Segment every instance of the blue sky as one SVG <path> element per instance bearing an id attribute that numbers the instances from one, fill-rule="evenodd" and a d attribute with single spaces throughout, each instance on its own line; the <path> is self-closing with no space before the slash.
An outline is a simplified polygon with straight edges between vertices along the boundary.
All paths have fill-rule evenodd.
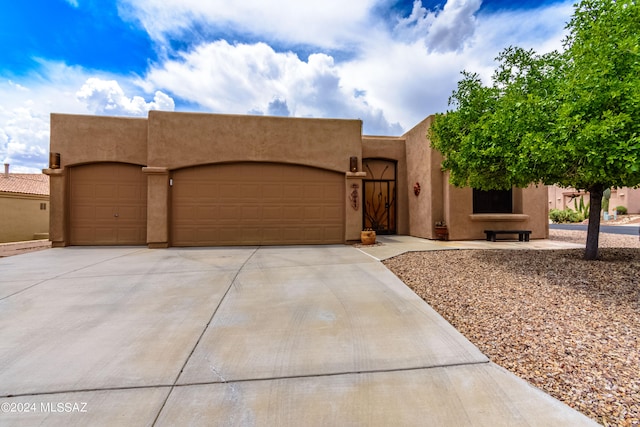
<path id="1" fill-rule="evenodd" d="M 150 109 L 307 117 L 362 118 L 365 135 L 400 135 L 431 114 L 447 110 L 447 101 L 463 69 L 479 73 L 488 80 L 498 52 L 511 44 L 543 52 L 561 48 L 564 28 L 573 10 L 571 1 L 553 0 L 529 1 L 497 0 L 326 0 L 310 3 L 293 0 L 246 0 L 242 3 L 225 0 L 35 0 L 28 2 L 6 2 L 0 8 L 0 156 L 16 172 L 37 172 L 46 166 L 49 148 L 49 116 L 51 112 L 145 117 Z"/>

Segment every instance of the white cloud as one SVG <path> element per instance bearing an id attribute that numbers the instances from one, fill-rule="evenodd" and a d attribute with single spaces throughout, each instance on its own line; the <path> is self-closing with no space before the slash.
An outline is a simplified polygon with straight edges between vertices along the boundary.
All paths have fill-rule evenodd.
<path id="1" fill-rule="evenodd" d="M 20 91 L 27 92 L 29 91 L 29 89 L 19 84 L 12 81 L 13 80 L 8 80 L 8 84 L 13 87 Z"/>
<path id="2" fill-rule="evenodd" d="M 93 77 L 88 79 L 76 94 L 77 99 L 85 104 L 89 110 L 97 114 L 135 116 L 145 116 L 149 110 L 166 110 L 173 111 L 175 107 L 173 99 L 159 90 L 155 92 L 154 100 L 148 103 L 140 96 L 127 97 L 122 89 L 116 80 L 105 80 Z"/>
<path id="3" fill-rule="evenodd" d="M 265 111 L 269 114 L 282 113 L 282 109 L 275 111 L 274 107 L 286 107 L 286 112 L 293 116 L 310 117 L 362 118 L 365 122 L 365 130 L 378 133 L 387 133 L 401 130 L 398 125 L 389 124 L 384 118 L 384 113 L 374 105 L 368 103 L 365 96 L 357 96 L 353 89 L 341 84 L 340 69 L 336 66 L 332 57 L 322 53 L 311 54 L 306 62 L 301 60 L 293 52 L 279 53 L 264 43 L 231 45 L 224 40 L 201 45 L 189 53 L 183 53 L 179 59 L 166 62 L 152 69 L 141 84 L 148 87 L 161 87 L 182 98 L 196 102 L 212 112 L 245 114 Z M 278 99 L 279 105 L 274 104 L 274 99 Z"/>
<path id="4" fill-rule="evenodd" d="M 448 0 L 443 9 L 436 12 L 430 11 L 424 8 L 420 0 L 414 0 L 412 12 L 408 17 L 400 19 L 394 30 L 397 37 L 411 41 L 423 39 L 428 50 L 437 52 L 460 51 L 464 46 L 466 41 L 474 34 L 476 27 L 476 20 L 475 15 L 481 4 L 481 0 Z"/>
<path id="5" fill-rule="evenodd" d="M 338 117 L 363 119 L 365 134 L 400 135 L 430 114 L 447 110 L 447 101 L 463 69 L 480 73 L 487 80 L 491 75 L 496 55 L 509 44 L 544 52 L 561 47 L 565 24 L 573 10 L 571 1 L 530 11 L 476 12 L 480 0 L 450 0 L 439 12 L 428 11 L 417 0 L 409 17 L 380 16 L 381 3 L 389 0 L 330 0 L 316 4 L 287 0 L 275 0 L 267 5 L 259 0 L 240 2 L 188 0 L 119 0 L 121 13 L 140 20 L 154 37 L 158 50 L 169 52 L 171 58 L 162 57 L 142 76 L 118 75 L 68 66 L 63 63 L 42 61 L 38 72 L 23 78 L 0 81 L 0 160 L 9 160 L 13 170 L 37 171 L 46 166 L 50 112 L 143 116 L 151 109 L 174 110 L 174 97 L 196 109 L 221 113 L 285 115 L 301 117 Z M 264 42 L 201 41 L 187 51 L 174 52 L 166 39 L 190 44 L 194 38 L 188 33 L 199 26 L 210 29 L 212 34 L 228 33 Z M 271 47 L 283 44 L 287 46 L 303 46 L 314 54 L 303 57 Z M 351 53 L 348 58 L 329 52 L 328 47 Z"/>
<path id="6" fill-rule="evenodd" d="M 459 51 L 463 48 L 466 41 L 474 34 L 476 27 L 476 21 L 475 14 L 480 7 L 482 0 L 449 0 L 445 5 L 443 11 L 437 17 L 430 29 L 426 39 L 426 44 L 429 49 L 436 52 Z"/>
<path id="7" fill-rule="evenodd" d="M 41 74 L 33 74 L 19 83 L 10 80 L 0 81 L 0 97 L 3 101 L 0 107 L 0 160 L 11 165 L 11 171 L 37 173 L 47 165 L 49 148 L 49 118 L 51 112 L 88 113 L 77 101 L 68 85 L 80 74 L 77 69 L 60 64 L 42 62 L 43 69 Z"/>
<path id="8" fill-rule="evenodd" d="M 79 6 L 78 0 L 65 0 L 68 4 L 75 8 L 78 8 Z"/>
<path id="9" fill-rule="evenodd" d="M 195 24 L 203 24 L 213 30 L 231 30 L 235 33 L 258 35 L 264 40 L 291 41 L 301 44 L 335 48 L 365 37 L 371 11 L 378 2 L 374 0 L 324 0 L 320 2 L 310 2 L 295 0 L 274 0 L 267 2 L 260 0 L 248 0 L 233 2 L 225 0 L 120 0 L 119 6 L 120 14 L 126 18 L 140 21 L 151 37 L 157 40 L 164 40 L 167 35 L 174 35 L 186 32 Z"/>
<path id="10" fill-rule="evenodd" d="M 48 155 L 49 137 L 49 117 L 29 107 L 21 107 L 10 110 L 0 106 L 0 157 L 4 163 L 12 164 L 11 170 L 15 172 L 25 171 L 34 172 L 40 172 L 32 165 L 46 165 Z"/>
<path id="11" fill-rule="evenodd" d="M 361 47 L 362 51 L 358 57 L 338 65 L 342 86 L 365 91 L 368 101 L 382 110 L 389 121 L 399 122 L 406 131 L 428 115 L 446 111 L 448 99 L 461 76 L 460 72 L 465 69 L 479 74 L 488 81 L 496 65 L 494 60 L 500 51 L 510 45 L 516 45 L 542 52 L 561 48 L 565 32 L 564 28 L 573 10 L 571 3 L 567 2 L 530 11 L 506 11 L 489 14 L 479 14 L 475 19 L 475 30 L 460 44 L 460 50 L 428 49 L 429 42 L 433 37 L 431 29 L 441 24 L 436 23 L 443 15 L 430 15 L 416 2 L 410 19 L 415 25 L 402 21 L 396 26 L 392 35 L 377 32 Z"/>
<path id="12" fill-rule="evenodd" d="M 153 65 L 140 83 L 148 92 L 153 87 L 162 88 L 181 98 L 201 105 L 207 112 L 274 114 L 274 98 L 286 105 L 286 112 L 293 116 L 318 117 L 346 117 L 363 119 L 365 133 L 397 134 L 411 127 L 428 115 L 446 110 L 448 98 L 455 86 L 463 69 L 478 72 L 486 78 L 490 77 L 494 66 L 493 60 L 502 49 L 512 44 L 544 50 L 560 47 L 563 29 L 572 11 L 570 2 L 533 11 L 501 12 L 487 15 L 479 14 L 480 0 L 449 0 L 441 11 L 428 11 L 420 1 L 415 1 L 411 15 L 398 21 L 393 28 L 382 26 L 371 15 L 370 4 L 363 2 L 354 3 L 359 10 L 352 22 L 354 27 L 342 44 L 355 43 L 357 55 L 338 62 L 321 48 L 333 37 L 332 28 L 327 29 L 327 37 L 318 39 L 316 53 L 302 59 L 292 52 L 277 52 L 267 43 L 230 43 L 224 40 L 202 43 L 187 52 L 180 52 L 172 59 Z M 208 4 L 171 1 L 164 13 L 180 11 L 177 15 L 185 18 L 186 24 L 179 23 L 182 18 L 162 24 L 163 32 L 188 25 L 189 13 L 209 21 L 213 26 L 223 21 L 253 22 L 251 16 L 244 16 L 239 12 L 252 5 L 254 12 L 262 7 L 250 3 L 230 6 L 222 11 Z M 141 7 L 161 8 L 158 0 L 144 0 Z M 353 33 L 362 30 L 361 21 L 367 15 L 369 22 L 366 31 L 356 37 Z M 295 42 L 307 41 L 304 35 L 295 35 Z M 298 25 L 282 19 L 279 26 Z M 284 2 L 272 9 L 286 9 Z M 266 32 L 265 41 L 274 34 Z M 332 2 L 324 11 L 330 11 Z"/>
<path id="13" fill-rule="evenodd" d="M 85 104 L 76 98 L 76 94 L 88 80 L 92 78 L 88 72 L 78 67 L 71 67 L 59 62 L 40 61 L 41 67 L 39 71 L 21 79 L 19 83 L 13 80 L 0 80 L 0 135 L 0 160 L 11 164 L 11 171 L 37 173 L 48 165 L 50 113 L 87 114 L 95 114 Z M 164 93 L 157 91 L 153 101 L 147 103 L 140 95 L 128 99 L 128 106 L 132 108 L 161 109 L 173 109 L 173 100 Z M 130 81 L 126 84 L 133 91 L 136 87 Z M 103 79 L 109 76 L 101 75 Z M 96 107 L 101 108 L 98 102 Z"/>

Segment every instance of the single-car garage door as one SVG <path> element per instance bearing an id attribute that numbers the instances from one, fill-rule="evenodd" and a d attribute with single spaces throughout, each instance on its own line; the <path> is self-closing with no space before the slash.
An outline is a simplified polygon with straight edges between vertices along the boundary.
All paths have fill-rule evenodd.
<path id="1" fill-rule="evenodd" d="M 146 245 L 147 180 L 140 165 L 116 163 L 98 163 L 73 167 L 69 170 L 70 194 L 70 233 L 69 240 L 71 245 Z"/>
<path id="2" fill-rule="evenodd" d="M 301 244 L 327 244 L 344 242 L 344 175 L 330 171 L 295 165 L 263 163 L 235 163 L 193 167 L 174 171 L 172 178 L 172 215 L 171 226 L 172 245 L 177 246 L 254 245 Z"/>

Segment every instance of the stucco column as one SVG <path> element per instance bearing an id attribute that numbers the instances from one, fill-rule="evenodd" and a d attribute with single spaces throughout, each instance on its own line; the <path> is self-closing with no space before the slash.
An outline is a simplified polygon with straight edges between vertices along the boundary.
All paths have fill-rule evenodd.
<path id="1" fill-rule="evenodd" d="M 362 181 L 365 176 L 366 178 L 366 172 L 347 172 L 345 182 L 346 189 L 345 193 L 346 197 L 345 228 L 345 240 L 348 241 L 360 240 L 360 233 L 362 230 L 362 218 L 363 214 L 362 207 Z"/>
<path id="2" fill-rule="evenodd" d="M 162 167 L 143 167 L 142 170 L 147 177 L 147 243 L 149 248 L 165 248 L 169 246 L 168 229 L 169 231 L 169 169 Z"/>
<path id="3" fill-rule="evenodd" d="M 49 239 L 52 243 L 52 247 L 63 247 L 68 245 L 66 238 L 66 227 L 67 221 L 65 220 L 68 213 L 66 210 L 66 169 L 44 169 L 43 173 L 49 176 L 50 182 L 49 217 Z"/>

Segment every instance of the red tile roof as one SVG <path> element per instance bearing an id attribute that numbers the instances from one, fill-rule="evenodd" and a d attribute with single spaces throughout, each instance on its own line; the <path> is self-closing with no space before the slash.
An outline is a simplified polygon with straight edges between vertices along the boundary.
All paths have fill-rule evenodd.
<path id="1" fill-rule="evenodd" d="M 10 173 L 8 177 L 3 173 L 0 173 L 0 192 L 19 193 L 26 194 L 45 195 L 49 195 L 49 176 L 42 174 Z"/>

